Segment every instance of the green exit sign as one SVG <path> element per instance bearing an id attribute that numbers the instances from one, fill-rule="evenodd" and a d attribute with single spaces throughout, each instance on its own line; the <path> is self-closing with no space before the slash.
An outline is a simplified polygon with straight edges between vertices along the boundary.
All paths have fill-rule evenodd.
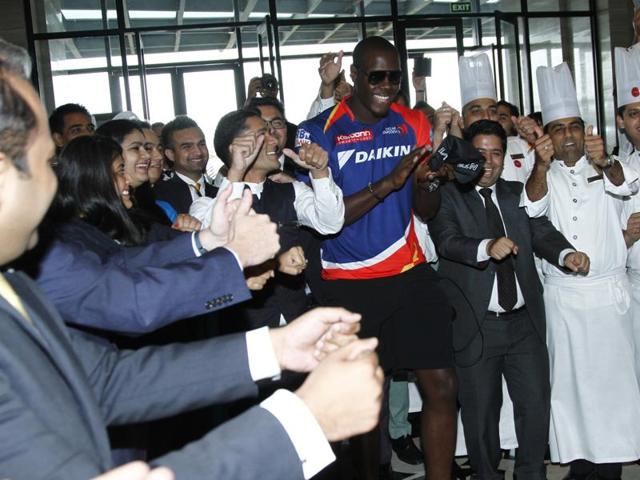
<path id="1" fill-rule="evenodd" d="M 471 2 L 459 2 L 457 3 L 451 3 L 450 6 L 450 12 L 453 13 L 469 13 L 472 11 L 471 6 Z"/>

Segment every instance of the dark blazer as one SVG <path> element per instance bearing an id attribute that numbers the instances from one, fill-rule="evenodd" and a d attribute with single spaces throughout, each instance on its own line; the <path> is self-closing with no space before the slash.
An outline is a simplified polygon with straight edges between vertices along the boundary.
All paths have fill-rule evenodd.
<path id="1" fill-rule="evenodd" d="M 483 239 L 492 238 L 487 226 L 484 202 L 473 185 L 462 187 L 452 181 L 441 188 L 441 206 L 435 218 L 428 223 L 429 230 L 440 256 L 439 272 L 446 280 L 441 283 L 456 310 L 454 325 L 454 347 L 458 356 L 478 354 L 468 351 L 473 339 L 479 334 L 479 327 L 487 312 L 495 275 L 495 261 L 477 262 L 477 249 Z M 529 315 L 541 340 L 546 343 L 545 313 L 542 295 L 542 288 L 534 263 L 533 252 L 557 266 L 560 253 L 565 249 L 574 248 L 546 217 L 529 218 L 524 209 L 519 207 L 520 195 L 524 184 L 499 179 L 496 185 L 496 194 L 508 237 L 518 245 L 519 251 L 515 257 L 515 271 Z"/>
<path id="2" fill-rule="evenodd" d="M 34 325 L 29 324 L 0 296 L 0 472 L 3 477 L 34 480 L 86 480 L 112 467 L 111 454 L 105 427 L 151 420 L 211 404 L 256 395 L 257 388 L 250 375 L 244 336 L 238 335 L 185 345 L 181 344 L 130 351 L 119 351 L 110 345 L 86 334 L 66 327 L 51 305 L 43 298 L 35 285 L 22 273 L 8 273 L 6 277 L 23 301 Z M 155 459 L 153 464 L 171 467 L 179 479 L 303 479 L 301 463 L 283 427 L 269 412 L 259 407 L 254 407 L 179 451 Z"/>
<path id="3" fill-rule="evenodd" d="M 43 238 L 36 252 L 30 252 L 25 257 L 35 264 L 30 269 L 40 288 L 53 303 L 67 322 L 125 333 L 142 333 L 152 331 L 177 320 L 215 311 L 251 298 L 242 270 L 231 252 L 221 247 L 197 259 L 193 250 L 191 234 L 182 234 L 173 240 L 153 243 L 143 247 L 122 247 L 95 227 L 79 220 L 54 228 L 52 238 Z"/>
<path id="4" fill-rule="evenodd" d="M 170 178 L 163 181 L 157 182 L 153 188 L 154 195 L 157 200 L 165 201 L 171 205 L 178 214 L 183 213 L 188 213 L 192 202 L 191 187 L 177 175 L 174 175 Z M 218 189 L 205 181 L 205 196 L 214 198 L 217 194 Z"/>

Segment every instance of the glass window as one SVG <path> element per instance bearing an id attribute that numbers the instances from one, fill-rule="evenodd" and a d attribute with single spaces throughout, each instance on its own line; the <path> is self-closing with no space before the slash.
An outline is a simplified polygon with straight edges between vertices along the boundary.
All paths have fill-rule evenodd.
<path id="1" fill-rule="evenodd" d="M 543 11 L 559 11 L 563 12 L 570 11 L 578 11 L 582 10 L 587 11 L 589 10 L 589 0 L 527 0 L 527 9 L 532 12 Z"/>
<path id="2" fill-rule="evenodd" d="M 146 81 L 149 115 L 148 120 L 152 122 L 160 121 L 166 123 L 175 117 L 175 111 L 173 101 L 172 81 L 170 73 L 164 74 L 146 74 Z M 129 75 L 129 81 L 132 107 L 131 110 L 141 119 L 145 118 L 143 108 L 140 79 L 140 75 Z M 124 91 L 124 78 L 120 77 L 120 84 L 121 97 L 120 110 L 122 111 L 126 110 L 126 104 Z"/>
<path id="3" fill-rule="evenodd" d="M 595 80 L 593 68 L 593 53 L 591 41 L 591 34 L 589 18 L 585 17 L 575 17 L 571 18 L 535 18 L 529 19 L 529 26 L 534 89 L 534 103 L 536 111 L 540 109 L 537 82 L 535 71 L 540 66 L 555 66 L 566 60 L 573 75 L 582 116 L 585 122 L 595 124 L 596 120 L 595 89 Z"/>
<path id="4" fill-rule="evenodd" d="M 310 1 L 281 1 L 277 2 L 277 15 L 279 20 L 298 19 L 306 19 L 340 17 L 367 16 L 382 16 L 391 15 L 391 7 L 389 1 L 371 1 L 357 2 L 345 1 L 340 2 L 334 1 L 308 0 Z M 263 11 L 268 13 L 268 8 Z M 251 3 L 245 1 L 240 3 Z M 262 4 L 259 0 L 258 5 Z"/>
<path id="5" fill-rule="evenodd" d="M 40 94 L 49 112 L 61 104 L 72 102 L 84 104 L 94 114 L 110 112 L 119 93 L 118 85 L 110 79 L 115 79 L 122 74 L 119 41 L 117 37 L 86 37 L 88 38 L 61 39 L 36 42 L 36 54 L 40 85 Z"/>
<path id="6" fill-rule="evenodd" d="M 105 8 L 103 12 L 101 5 L 102 0 L 81 0 L 73 2 L 67 1 L 56 2 L 37 0 L 31 0 L 32 22 L 35 33 L 69 32 L 83 30 L 100 30 L 117 27 L 117 16 L 115 6 L 115 0 L 105 0 Z"/>
<path id="7" fill-rule="evenodd" d="M 238 106 L 236 102 L 234 72 L 228 69 L 184 73 L 184 91 L 188 115 L 196 121 L 204 133 L 209 150 L 210 158 L 206 171 L 214 175 L 223 163 L 216 157 L 213 145 L 213 140 L 215 129 L 221 117 L 232 111 L 237 110 Z M 222 86 L 226 94 L 213 95 L 212 92 L 216 92 L 215 86 Z"/>

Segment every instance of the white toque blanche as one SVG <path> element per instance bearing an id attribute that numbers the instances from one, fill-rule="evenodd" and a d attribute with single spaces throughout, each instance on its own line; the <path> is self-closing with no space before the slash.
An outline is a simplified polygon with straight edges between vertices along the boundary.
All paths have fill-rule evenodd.
<path id="1" fill-rule="evenodd" d="M 482 53 L 474 56 L 459 58 L 459 71 L 462 105 L 464 106 L 474 100 L 482 98 L 489 98 L 497 101 L 497 97 L 491 64 L 486 53 Z"/>
<path id="2" fill-rule="evenodd" d="M 627 48 L 615 47 L 615 69 L 616 77 L 617 99 L 618 107 L 640 102 L 640 48 Z"/>
<path id="3" fill-rule="evenodd" d="M 538 85 L 538 96 L 540 100 L 543 124 L 546 125 L 555 120 L 566 118 L 581 117 L 576 91 L 571 73 L 567 64 L 565 62 L 555 67 L 546 67 L 542 66 L 537 68 L 536 73 Z"/>

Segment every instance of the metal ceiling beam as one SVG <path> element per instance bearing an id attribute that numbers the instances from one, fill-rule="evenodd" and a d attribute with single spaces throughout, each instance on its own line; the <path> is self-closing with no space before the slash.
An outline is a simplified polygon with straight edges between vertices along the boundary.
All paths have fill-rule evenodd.
<path id="1" fill-rule="evenodd" d="M 244 22 L 248 20 L 249 16 L 255 8 L 257 4 L 258 0 L 248 0 L 244 10 L 239 16 L 239 21 Z M 225 49 L 229 49 L 234 47 L 236 43 L 236 38 L 235 31 L 230 32 L 230 37 L 226 46 L 225 45 Z"/>
<path id="2" fill-rule="evenodd" d="M 52 21 L 53 25 L 52 31 L 59 31 L 61 32 L 66 31 L 64 25 L 58 14 L 61 14 L 61 7 L 58 1 L 52 0 L 47 0 L 47 6 L 45 6 L 45 13 L 47 22 Z M 83 57 L 75 43 L 74 39 L 64 39 L 62 42 L 74 58 L 79 59 Z"/>
<path id="3" fill-rule="evenodd" d="M 177 19 L 177 25 L 182 25 L 183 23 L 184 16 L 186 5 L 186 0 L 179 0 L 179 5 L 178 7 L 176 21 Z M 181 36 L 182 32 L 179 30 L 177 30 L 175 35 L 174 52 L 178 52 L 180 47 L 181 40 Z"/>
<path id="4" fill-rule="evenodd" d="M 131 28 L 130 18 L 128 9 L 127 0 L 122 0 L 125 28 Z M 132 34 L 125 35 L 126 36 L 129 47 L 130 52 L 136 52 L 134 39 Z"/>
<path id="5" fill-rule="evenodd" d="M 307 5 L 307 11 L 302 14 L 297 14 L 293 15 L 293 18 L 305 18 L 316 10 L 320 4 L 322 0 L 308 0 Z M 285 45 L 291 36 L 299 29 L 300 25 L 294 25 L 291 30 L 287 32 L 283 39 L 279 42 L 281 46 Z"/>
<path id="6" fill-rule="evenodd" d="M 412 15 L 416 14 L 421 10 L 433 2 L 430 0 L 426 0 L 422 2 L 415 2 L 414 6 L 410 7 L 408 11 L 407 11 L 402 15 Z M 393 24 L 391 22 L 388 26 L 381 29 L 377 32 L 378 35 L 382 35 L 387 32 L 393 28 Z"/>

